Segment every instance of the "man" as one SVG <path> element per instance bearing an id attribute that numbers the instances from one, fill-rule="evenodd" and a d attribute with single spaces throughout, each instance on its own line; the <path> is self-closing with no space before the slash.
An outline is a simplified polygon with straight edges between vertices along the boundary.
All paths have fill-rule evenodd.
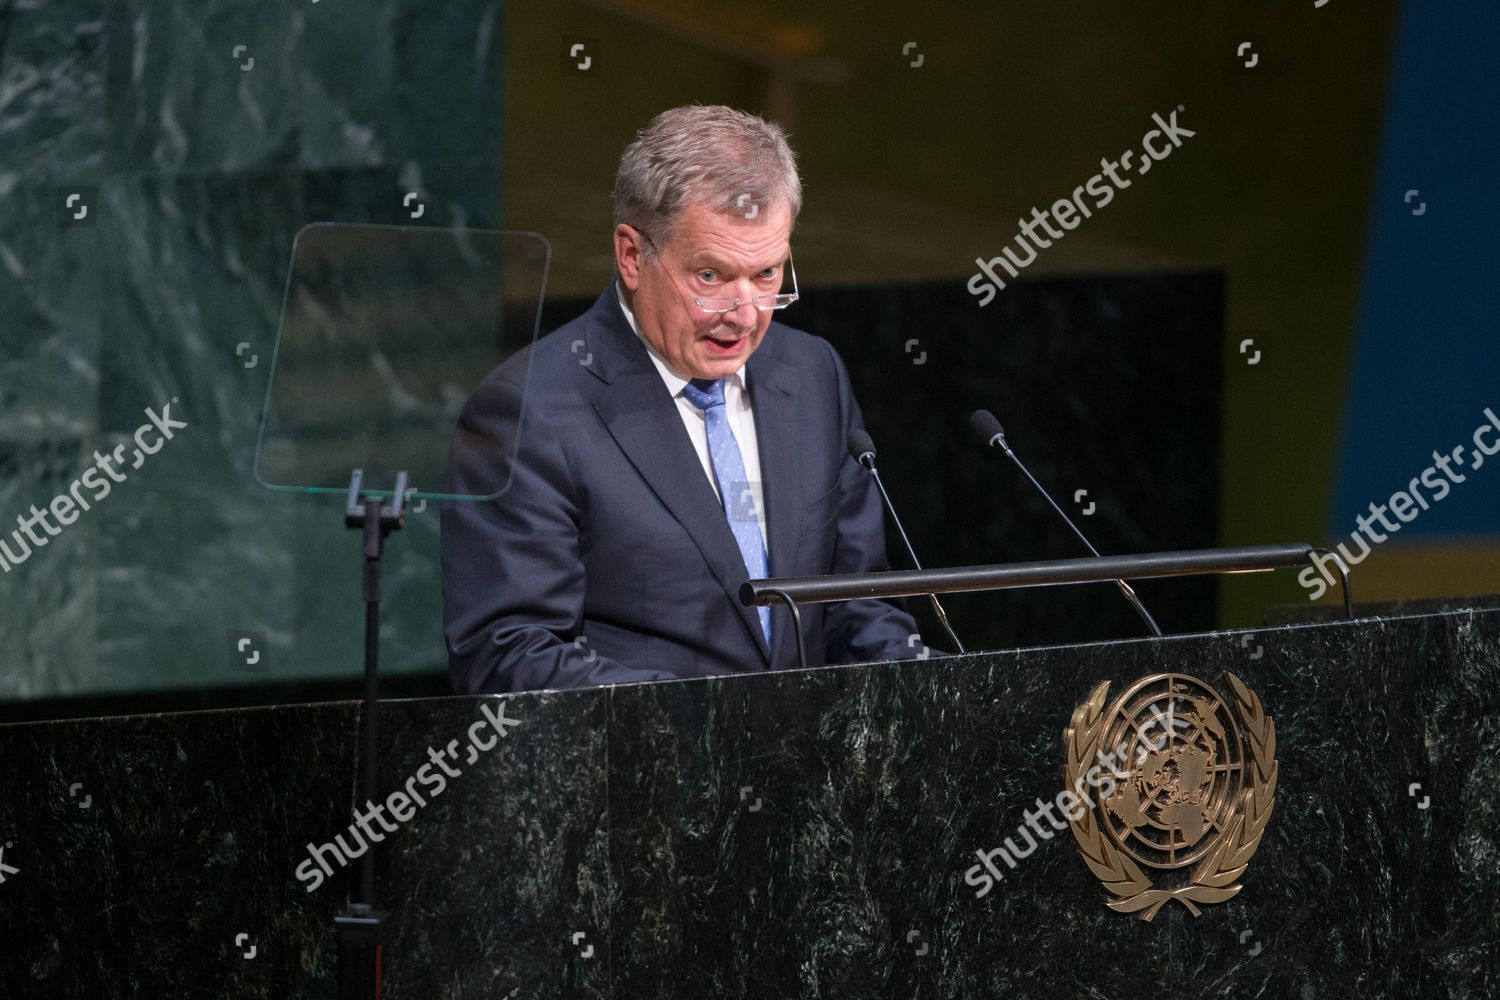
<path id="1" fill-rule="evenodd" d="M 881 507 L 867 473 L 847 454 L 847 437 L 863 424 L 844 366 L 829 343 L 771 319 L 796 297 L 789 238 L 802 198 L 794 158 L 779 127 L 726 107 L 692 106 L 665 111 L 640 132 L 623 154 L 615 186 L 614 252 L 618 278 L 586 313 L 496 368 L 467 403 L 451 448 L 448 491 L 494 499 L 444 504 L 442 523 L 445 634 L 455 689 L 466 694 L 697 677 L 796 666 L 798 643 L 786 608 L 743 608 L 737 594 L 746 579 L 886 570 Z M 915 656 L 913 619 L 892 602 L 866 600 L 802 607 L 804 639 L 812 664 Z"/>

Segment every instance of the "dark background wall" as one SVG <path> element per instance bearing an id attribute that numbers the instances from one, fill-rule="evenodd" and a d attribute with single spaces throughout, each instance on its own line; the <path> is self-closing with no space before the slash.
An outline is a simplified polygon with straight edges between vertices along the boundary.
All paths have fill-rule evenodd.
<path id="1" fill-rule="evenodd" d="M 270 494 L 253 482 L 253 454 L 294 234 L 309 221 L 380 222 L 535 230 L 552 244 L 547 325 L 609 281 L 608 193 L 620 149 L 655 112 L 686 101 L 734 103 L 785 122 L 800 156 L 807 198 L 794 241 L 805 296 L 786 320 L 835 339 L 855 373 L 888 468 L 928 564 L 1068 555 L 1067 542 L 1005 467 L 936 443 L 935 431 L 980 404 L 997 410 L 1038 474 L 1064 501 L 1089 488 L 1097 543 L 1108 552 L 1323 538 L 1349 531 L 1348 516 L 1399 487 L 1497 401 L 1494 327 L 1485 310 L 1495 203 L 1482 165 L 1493 160 L 1500 14 L 1479 0 L 1426 11 L 1397 3 L 1066 7 L 1029 0 L 990 7 L 606 0 L 572 3 L 95 3 L 0 4 L 0 526 L 48 499 L 171 397 L 191 426 L 92 513 L 0 580 L 0 697 L 14 702 L 95 693 L 205 689 L 225 698 L 249 685 L 353 678 L 359 667 L 356 541 L 339 526 L 338 501 Z M 1474 477 L 1465 493 L 1355 570 L 1365 597 L 1500 590 L 1494 513 L 1500 477 Z M 1017 217 L 1066 194 L 1176 106 L 1196 137 L 1049 251 L 992 305 L 977 307 L 961 283 L 1015 234 Z M 396 676 L 441 670 L 435 518 L 417 515 L 392 547 L 384 662 Z M 1018 642 L 1126 634 L 1117 594 L 1095 587 L 1079 606 L 1042 595 L 961 610 Z M 1257 622 L 1264 604 L 1306 600 L 1288 573 L 1183 596 L 1181 628 Z M 244 635 L 265 649 L 255 671 L 233 652 Z M 59 207 L 72 193 L 91 209 L 82 220 Z M 1429 207 L 1415 217 L 1402 196 L 1416 187 Z"/>

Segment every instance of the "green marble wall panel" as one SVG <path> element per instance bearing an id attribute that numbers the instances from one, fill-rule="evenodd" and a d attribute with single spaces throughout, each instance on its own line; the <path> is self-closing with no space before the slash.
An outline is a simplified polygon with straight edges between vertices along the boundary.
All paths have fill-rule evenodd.
<path id="1" fill-rule="evenodd" d="M 358 538 L 343 528 L 338 503 L 265 491 L 250 473 L 294 235 L 314 220 L 495 227 L 500 223 L 502 5 L 494 2 L 170 2 L 131 0 L 120 3 L 40 3 L 7 9 L 0 48 L 0 90 L 8 95 L 0 130 L 0 523 L 7 534 L 32 503 L 43 505 L 144 421 L 143 411 L 175 400 L 172 416 L 190 425 L 60 537 L 0 580 L 0 699 L 41 697 L 358 673 L 360 624 Z M 392 671 L 441 666 L 436 510 L 412 517 L 388 556 L 383 664 Z M 255 670 L 231 655 L 240 632 L 265 645 Z M 418 221 L 401 204 L 405 191 L 418 191 L 425 211 Z"/>

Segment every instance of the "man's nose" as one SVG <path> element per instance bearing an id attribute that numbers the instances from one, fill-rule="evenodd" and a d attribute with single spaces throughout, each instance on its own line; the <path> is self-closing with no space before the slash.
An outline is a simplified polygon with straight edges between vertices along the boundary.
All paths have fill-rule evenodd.
<path id="1" fill-rule="evenodd" d="M 758 312 L 751 301 L 741 301 L 739 305 L 723 314 L 724 319 L 727 324 L 739 329 L 746 329 L 753 328 L 758 320 Z"/>

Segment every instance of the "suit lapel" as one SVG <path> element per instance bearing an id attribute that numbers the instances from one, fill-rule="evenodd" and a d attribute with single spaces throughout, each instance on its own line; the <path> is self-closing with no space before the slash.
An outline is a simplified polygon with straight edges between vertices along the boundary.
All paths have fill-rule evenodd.
<path id="1" fill-rule="evenodd" d="M 768 575 L 774 577 L 790 575 L 795 564 L 796 548 L 800 535 L 802 469 L 798 421 L 797 370 L 777 357 L 774 325 L 748 363 L 748 387 L 754 414 L 768 534 Z M 773 662 L 786 662 L 782 657 L 795 658 L 795 638 L 791 616 L 773 604 Z"/>
<path id="2" fill-rule="evenodd" d="M 589 369 L 606 384 L 593 399 L 593 407 L 619 447 L 665 507 L 691 537 L 714 576 L 737 611 L 751 641 L 770 663 L 756 610 L 740 605 L 739 588 L 745 576 L 744 564 L 727 519 L 682 422 L 682 418 L 645 349 L 626 322 L 615 301 L 600 301 L 595 308 L 605 307 L 587 345 L 604 362 Z M 616 294 L 612 285 L 605 294 L 612 297 Z"/>

